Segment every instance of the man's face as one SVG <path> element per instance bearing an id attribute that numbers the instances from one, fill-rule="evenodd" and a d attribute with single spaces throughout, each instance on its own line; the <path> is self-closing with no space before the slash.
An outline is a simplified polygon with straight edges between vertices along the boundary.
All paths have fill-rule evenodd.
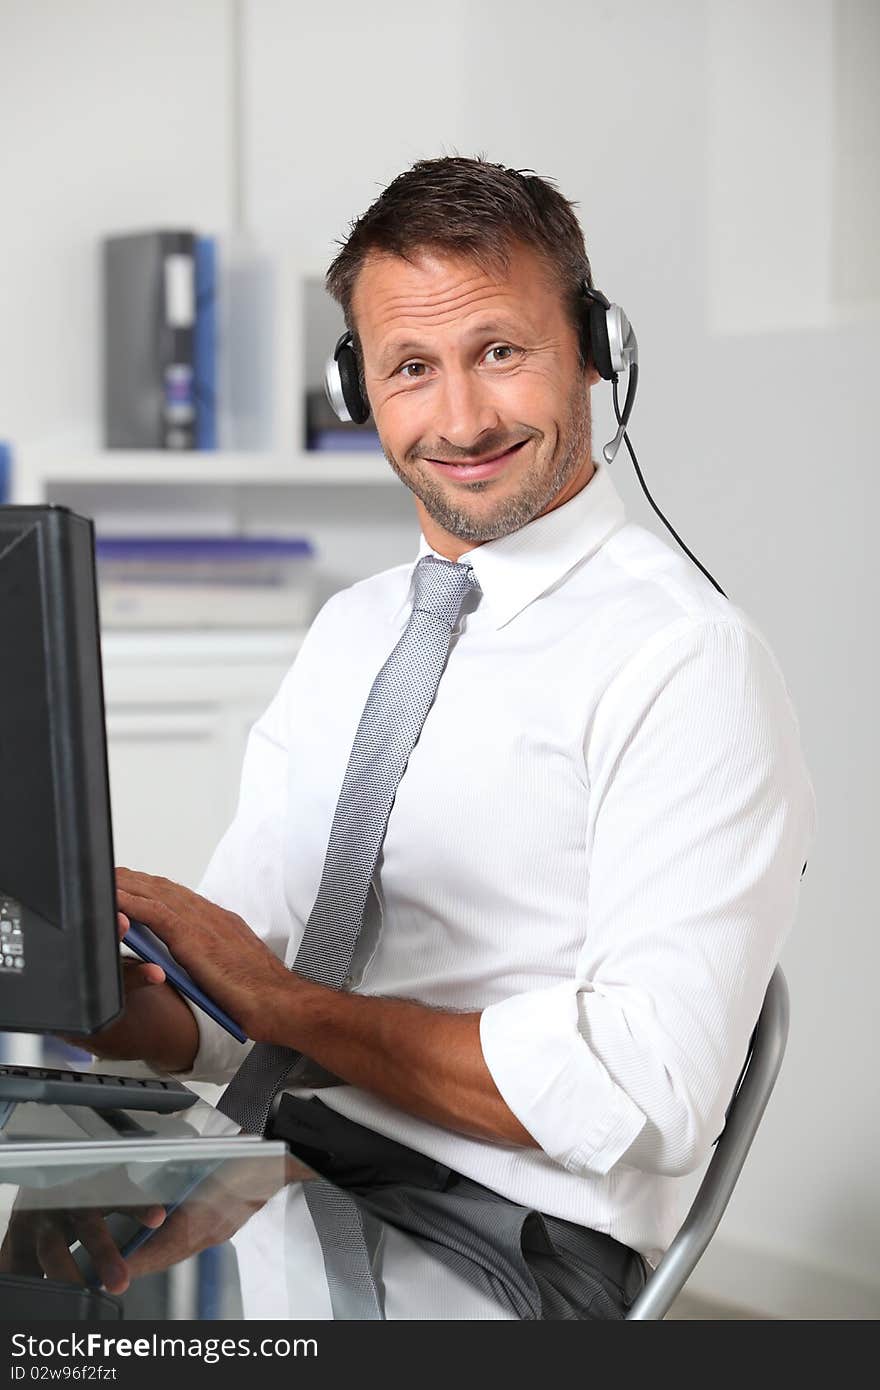
<path id="1" fill-rule="evenodd" d="M 511 252 L 507 271 L 487 272 L 471 260 L 426 251 L 412 263 L 393 255 L 374 255 L 367 260 L 356 282 L 352 308 L 363 354 L 366 387 L 385 454 L 397 474 L 414 493 L 424 534 L 434 549 L 454 560 L 474 545 L 509 534 L 573 496 L 592 477 L 589 388 L 600 378 L 580 364 L 577 337 L 559 288 L 539 254 L 519 244 Z"/>

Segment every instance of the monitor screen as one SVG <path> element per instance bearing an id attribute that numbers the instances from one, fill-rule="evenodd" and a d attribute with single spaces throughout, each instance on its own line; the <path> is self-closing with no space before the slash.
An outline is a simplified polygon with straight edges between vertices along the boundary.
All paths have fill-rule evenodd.
<path id="1" fill-rule="evenodd" d="M 3 654 L 0 682 L 0 1030 L 89 1034 L 116 1017 L 122 1007 L 100 647 L 92 522 L 65 508 L 52 506 L 0 506 L 0 650 Z"/>

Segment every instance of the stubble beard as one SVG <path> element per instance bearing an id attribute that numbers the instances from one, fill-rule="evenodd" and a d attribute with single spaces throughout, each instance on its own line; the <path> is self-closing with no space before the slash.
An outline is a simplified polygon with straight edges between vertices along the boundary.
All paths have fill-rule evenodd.
<path id="1" fill-rule="evenodd" d="M 515 494 L 502 497 L 496 507 L 480 512 L 469 510 L 466 505 L 457 504 L 425 471 L 431 466 L 418 459 L 405 467 L 382 445 L 386 459 L 396 474 L 421 502 L 434 522 L 448 534 L 467 542 L 480 543 L 500 538 L 520 529 L 545 511 L 591 454 L 591 416 L 589 391 L 579 386 L 572 394 L 568 416 L 549 467 L 534 469 L 523 477 L 520 488 Z M 468 484 L 468 493 L 484 493 L 492 487 L 496 480 L 487 479 Z M 536 435 L 539 449 L 544 436 Z"/>

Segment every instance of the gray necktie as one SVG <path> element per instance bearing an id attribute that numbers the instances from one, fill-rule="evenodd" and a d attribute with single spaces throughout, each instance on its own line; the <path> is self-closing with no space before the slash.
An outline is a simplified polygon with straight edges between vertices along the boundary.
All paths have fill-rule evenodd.
<path id="1" fill-rule="evenodd" d="M 413 607 L 406 629 L 374 681 L 358 726 L 333 821 L 320 886 L 292 970 L 313 981 L 341 990 L 347 983 L 370 885 L 398 785 L 433 701 L 448 657 L 450 641 L 467 592 L 477 583 L 471 567 L 426 555 L 416 565 Z M 218 1109 L 237 1122 L 247 1133 L 263 1134 L 276 1095 L 303 1059 L 301 1053 L 284 1046 L 256 1043 L 219 1100 Z"/>

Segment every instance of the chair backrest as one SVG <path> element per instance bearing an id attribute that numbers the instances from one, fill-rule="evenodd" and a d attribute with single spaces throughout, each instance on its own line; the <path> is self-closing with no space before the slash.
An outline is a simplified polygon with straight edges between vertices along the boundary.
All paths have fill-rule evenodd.
<path id="1" fill-rule="evenodd" d="M 777 966 L 770 980 L 745 1065 L 727 1113 L 725 1125 L 700 1186 L 685 1219 L 667 1251 L 626 1316 L 630 1320 L 662 1320 L 687 1281 L 720 1222 L 742 1168 L 769 1099 L 781 1065 L 788 1036 L 789 1016 L 788 988 L 781 967 Z"/>

